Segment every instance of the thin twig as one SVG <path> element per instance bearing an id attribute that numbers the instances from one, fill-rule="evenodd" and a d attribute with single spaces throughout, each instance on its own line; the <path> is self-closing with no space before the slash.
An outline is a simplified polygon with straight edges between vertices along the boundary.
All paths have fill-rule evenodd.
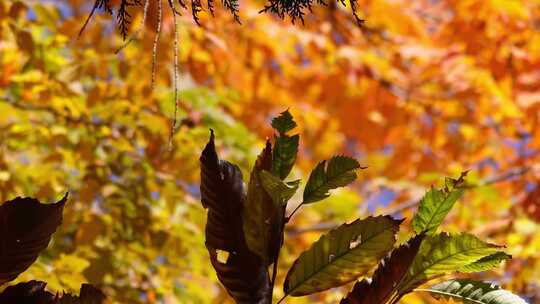
<path id="1" fill-rule="evenodd" d="M 178 24 L 176 15 L 176 11 L 174 6 L 174 2 L 171 1 L 171 8 L 173 17 L 174 31 L 174 69 L 173 73 L 174 93 L 174 115 L 173 120 L 170 131 L 169 142 L 169 151 L 172 151 L 173 145 L 173 138 L 177 125 L 178 101 L 178 41 L 179 40 L 178 33 Z"/>
<path id="2" fill-rule="evenodd" d="M 152 68 L 151 87 L 152 91 L 153 91 L 155 84 L 156 71 L 157 59 L 157 49 L 159 41 L 161 31 L 162 15 L 162 0 L 158 0 L 158 18 L 156 28 L 156 34 L 153 45 L 152 58 Z"/>

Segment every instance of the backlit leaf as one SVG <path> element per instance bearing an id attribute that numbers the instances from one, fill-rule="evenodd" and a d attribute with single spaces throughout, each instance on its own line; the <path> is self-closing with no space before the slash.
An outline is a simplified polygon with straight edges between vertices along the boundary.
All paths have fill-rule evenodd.
<path id="1" fill-rule="evenodd" d="M 418 210 L 411 222 L 416 233 L 426 232 L 428 234 L 433 234 L 450 211 L 455 203 L 462 195 L 464 191 L 460 187 L 463 182 L 464 174 L 457 180 L 447 179 L 447 185 L 442 189 L 431 189 L 425 194 L 420 203 Z"/>
<path id="2" fill-rule="evenodd" d="M 401 222 L 388 216 L 377 216 L 355 221 L 349 224 L 344 224 L 325 234 L 308 249 L 297 258 L 287 274 L 284 284 L 284 292 L 293 296 L 307 295 L 345 284 L 365 275 L 376 266 L 379 261 L 392 249 L 395 242 L 395 236 Z"/>
<path id="3" fill-rule="evenodd" d="M 507 254 L 504 252 L 497 252 L 497 253 L 484 257 L 470 264 L 462 266 L 459 270 L 459 272 L 469 273 L 486 271 L 500 266 L 501 262 L 512 258 L 512 256 Z"/>
<path id="4" fill-rule="evenodd" d="M 355 180 L 357 176 L 355 170 L 361 168 L 358 162 L 352 158 L 344 156 L 334 156 L 328 161 L 323 161 L 319 163 L 311 173 L 305 188 L 303 198 L 303 203 L 311 203 L 319 201 L 326 198 L 330 195 L 329 190 L 345 186 Z"/>
<path id="5" fill-rule="evenodd" d="M 475 236 L 467 233 L 457 234 L 449 234 L 443 233 L 434 236 L 430 236 L 425 238 L 415 259 L 405 278 L 398 288 L 401 294 L 405 294 L 421 284 L 426 282 L 441 275 L 452 273 L 458 271 L 463 265 L 467 265 L 475 262 L 482 258 L 487 257 L 499 251 L 500 247 L 480 240 Z"/>

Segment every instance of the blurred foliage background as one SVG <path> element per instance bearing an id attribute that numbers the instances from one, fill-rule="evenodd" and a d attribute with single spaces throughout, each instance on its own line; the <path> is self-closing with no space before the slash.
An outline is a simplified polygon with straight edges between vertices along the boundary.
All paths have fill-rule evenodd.
<path id="1" fill-rule="evenodd" d="M 326 7 L 316 7 L 303 26 L 258 12 L 265 4 L 257 0 L 242 0 L 239 26 L 226 11 L 217 7 L 215 19 L 201 13 L 201 27 L 195 25 L 189 12 L 179 17 L 180 108 L 178 112 L 179 127 L 174 136 L 172 149 L 168 149 L 169 131 L 174 110 L 173 63 L 174 28 L 169 10 L 164 12 L 162 34 L 157 52 L 156 88 L 151 88 L 152 45 L 155 34 L 157 1 L 151 1 L 145 28 L 139 38 L 117 55 L 114 51 L 123 44 L 110 15 L 96 14 L 80 39 L 76 37 L 94 2 L 83 0 L 47 1 L 5 1 L 0 1 L 0 198 L 3 202 L 16 196 L 33 196 L 53 202 L 70 191 L 63 224 L 49 248 L 19 280 L 37 279 L 49 281 L 48 289 L 75 292 L 83 281 L 101 286 L 115 303 L 230 303 L 209 262 L 204 243 L 205 212 L 199 202 L 199 155 L 213 127 L 222 157 L 239 164 L 246 175 L 265 138 L 272 135 L 268 119 L 288 107 L 299 123 L 301 137 L 298 176 L 304 175 L 320 160 L 339 153 L 356 157 L 369 168 L 361 171 L 358 182 L 321 203 L 303 208 L 288 230 L 279 269 L 283 276 L 295 257 L 324 231 L 344 221 L 382 212 L 410 218 L 418 200 L 428 186 L 440 184 L 444 175 L 457 176 L 461 170 L 470 169 L 469 182 L 475 185 L 455 208 L 443 228 L 448 231 L 467 230 L 495 243 L 505 244 L 514 258 L 498 270 L 482 274 L 483 279 L 495 281 L 534 303 L 540 303 L 540 85 L 540 0 L 359 0 L 359 11 L 367 23 L 360 29 L 347 9 L 331 3 Z M 305 298 L 287 298 L 286 303 L 334 303 L 344 295 L 345 289 L 339 289 Z M 417 294 L 406 297 L 402 303 L 432 303 L 428 296 Z M 133 11 L 132 33 L 142 18 L 141 10 Z"/>

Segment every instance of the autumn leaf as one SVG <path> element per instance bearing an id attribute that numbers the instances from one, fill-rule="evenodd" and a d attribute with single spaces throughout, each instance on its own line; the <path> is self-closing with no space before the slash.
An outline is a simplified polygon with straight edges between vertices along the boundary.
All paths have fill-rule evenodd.
<path id="1" fill-rule="evenodd" d="M 355 180 L 357 176 L 355 170 L 361 167 L 356 159 L 344 156 L 334 156 L 328 161 L 321 161 L 313 170 L 310 175 L 303 194 L 303 203 L 306 204 L 316 202 L 326 198 L 330 195 L 329 190 L 345 186 Z"/>
<path id="2" fill-rule="evenodd" d="M 287 203 L 291 197 L 295 194 L 300 184 L 300 180 L 293 181 L 289 182 L 284 182 L 267 171 L 263 170 L 260 174 L 261 181 L 263 186 L 266 191 L 272 198 L 276 206 L 286 207 Z"/>
<path id="3" fill-rule="evenodd" d="M 391 254 L 381 262 L 372 279 L 369 281 L 365 279 L 355 284 L 352 291 L 345 298 L 341 300 L 340 304 L 375 304 L 384 303 L 391 298 L 395 291 L 395 287 L 399 284 L 407 272 L 419 249 L 425 235 L 418 235 L 391 252 Z"/>
<path id="4" fill-rule="evenodd" d="M 67 199 L 67 193 L 61 200 L 54 204 L 42 204 L 37 199 L 29 198 L 22 198 L 18 197 L 10 201 L 6 202 L 0 206 L 0 285 L 15 279 L 18 275 L 27 269 L 37 258 L 41 251 L 45 249 L 48 245 L 52 235 L 56 230 L 62 221 L 62 212 Z"/>
<path id="5" fill-rule="evenodd" d="M 282 243 L 282 236 L 280 229 L 283 220 L 284 208 L 274 203 L 268 191 L 265 191 L 262 175 L 267 170 L 271 171 L 272 165 L 272 148 L 268 141 L 265 147 L 257 159 L 251 173 L 248 187 L 246 204 L 243 210 L 243 227 L 247 244 L 250 250 L 255 253 L 269 265 L 274 261 Z"/>
<path id="6" fill-rule="evenodd" d="M 412 264 L 407 275 L 401 283 L 398 288 L 400 295 L 405 294 L 421 284 L 442 275 L 452 273 L 458 271 L 463 265 L 467 265 L 475 262 L 482 258 L 495 254 L 501 247 L 487 243 L 470 234 L 465 233 L 457 234 L 452 234 L 442 233 L 434 236 L 429 236 L 424 239 L 419 251 Z"/>
<path id="7" fill-rule="evenodd" d="M 201 169 L 201 201 L 204 207 L 208 209 L 206 229 L 206 244 L 212 264 L 216 271 L 219 279 L 233 298 L 240 303 L 270 303 L 271 295 L 269 277 L 264 260 L 249 250 L 244 235 L 242 215 L 246 200 L 246 196 L 241 171 L 237 166 L 225 161 L 219 160 L 215 148 L 213 130 L 209 140 L 200 157 Z"/>
<path id="8" fill-rule="evenodd" d="M 461 175 L 459 179 L 455 180 L 451 179 L 447 179 L 447 185 L 442 189 L 430 189 L 421 200 L 418 210 L 413 219 L 412 224 L 415 232 L 418 233 L 426 232 L 428 234 L 434 234 L 439 226 L 450 211 L 457 200 L 462 196 L 464 191 L 461 187 L 466 173 Z"/>
<path id="9" fill-rule="evenodd" d="M 388 216 L 377 216 L 355 221 L 349 224 L 344 224 L 325 234 L 308 249 L 299 256 L 288 271 L 284 284 L 284 292 L 293 296 L 307 295 L 345 284 L 365 275 L 392 249 L 395 242 L 395 236 L 401 222 Z"/>
<path id="10" fill-rule="evenodd" d="M 296 127 L 296 123 L 288 110 L 283 112 L 277 117 L 272 120 L 272 127 L 279 132 L 275 137 L 275 141 L 272 172 L 278 177 L 283 180 L 288 176 L 294 165 L 297 156 L 299 141 L 299 135 L 288 136 L 286 133 L 290 131 Z"/>

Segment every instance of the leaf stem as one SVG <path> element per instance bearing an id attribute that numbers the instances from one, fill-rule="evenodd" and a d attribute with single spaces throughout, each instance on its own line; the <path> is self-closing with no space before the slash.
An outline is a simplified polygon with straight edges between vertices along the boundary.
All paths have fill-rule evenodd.
<path id="1" fill-rule="evenodd" d="M 296 206 L 296 207 L 291 213 L 289 216 L 285 217 L 285 219 L 284 223 L 288 223 L 292 217 L 299 209 L 304 203 L 305 202 L 301 202 L 300 204 Z"/>
<path id="2" fill-rule="evenodd" d="M 286 294 L 281 298 L 280 299 L 276 304 L 280 304 L 288 295 Z"/>

